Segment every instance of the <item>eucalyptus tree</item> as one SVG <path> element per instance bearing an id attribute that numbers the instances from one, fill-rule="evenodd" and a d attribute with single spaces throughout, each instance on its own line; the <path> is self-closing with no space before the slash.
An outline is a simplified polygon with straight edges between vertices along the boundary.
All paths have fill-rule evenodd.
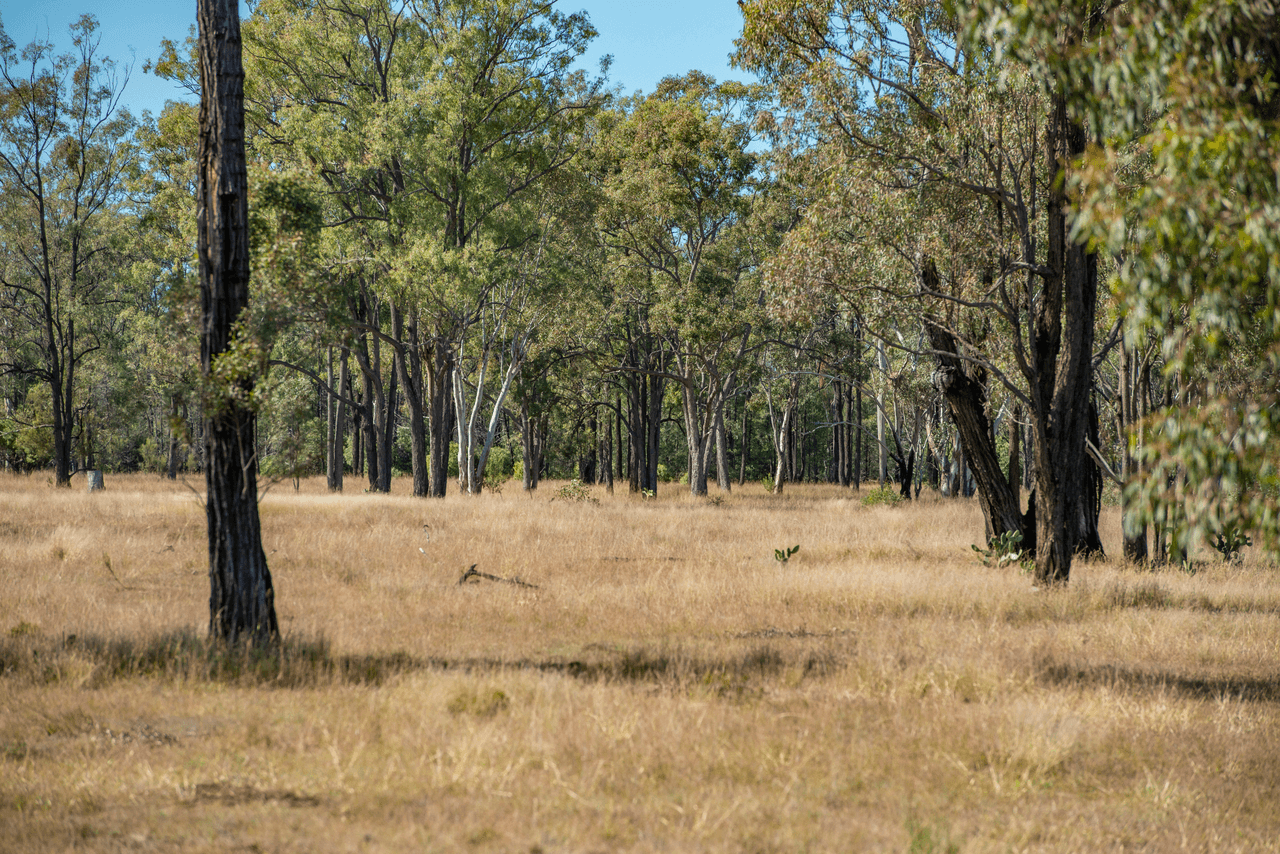
<path id="1" fill-rule="evenodd" d="M 0 231 L 0 313 L 4 319 L 4 340 L 0 345 L 0 371 L 32 378 L 48 387 L 56 485 L 69 486 L 73 440 L 78 411 L 77 386 L 79 372 L 96 353 L 106 347 L 122 282 L 117 274 L 129 252 L 129 225 L 132 215 L 126 181 L 138 170 L 138 149 L 133 139 L 134 119 L 120 104 L 130 70 L 99 54 L 98 22 L 87 14 L 70 26 L 73 53 L 58 55 L 48 41 L 36 41 L 20 51 L 0 27 Z"/>
<path id="2" fill-rule="evenodd" d="M 1147 377 L 1162 364 L 1166 393 L 1143 419 L 1144 403 L 1131 404 L 1129 442 L 1143 438 L 1126 494 L 1159 529 L 1172 526 L 1182 546 L 1195 536 L 1209 541 L 1254 529 L 1273 551 L 1280 550 L 1280 496 L 1277 492 L 1280 425 L 1280 229 L 1276 228 L 1280 197 L 1275 168 L 1280 159 L 1280 15 L 1274 3 L 1153 1 L 1110 3 L 1091 20 L 1088 40 L 1063 39 L 1081 29 L 1078 11 L 1056 4 L 986 5 L 972 25 L 1011 58 L 1034 57 L 1054 79 L 1097 81 L 1102 85 L 1067 90 L 1069 115 L 1098 129 L 1097 140 L 1076 173 L 1078 232 L 1121 260 L 1115 279 L 1116 301 L 1126 317 L 1130 370 Z M 1159 345 L 1151 362 L 1143 356 L 1151 339 Z"/>
<path id="3" fill-rule="evenodd" d="M 741 83 L 718 83 L 698 71 L 682 77 L 664 79 L 652 94 L 622 107 L 609 122 L 597 155 L 605 160 L 599 230 L 619 280 L 638 283 L 646 295 L 646 322 L 666 343 L 659 365 L 631 366 L 632 370 L 667 379 L 679 385 L 689 457 L 689 485 L 693 495 L 706 495 L 709 454 L 718 424 L 723 430 L 723 411 L 751 347 L 759 290 L 750 272 L 740 234 L 750 213 L 758 160 L 751 150 L 750 124 L 759 95 Z"/>
<path id="4" fill-rule="evenodd" d="M 457 424 L 459 487 L 472 495 L 482 490 L 489 456 L 497 437 L 501 419 L 527 363 L 546 351 L 557 349 L 568 339 L 567 326 L 582 318 L 577 311 L 583 284 L 599 273 L 590 239 L 590 201 L 583 177 L 575 166 L 566 166 L 520 200 L 530 227 L 528 239 L 501 256 L 504 266 L 495 269 L 494 283 L 459 343 L 453 383 Z M 526 465 L 537 468 L 533 448 L 526 448 Z M 480 420 L 482 408 L 488 410 L 482 426 Z"/>
<path id="5" fill-rule="evenodd" d="M 601 102 L 600 83 L 571 68 L 595 33 L 583 13 L 564 15 L 538 0 L 444 0 L 392 6 L 382 0 L 340 0 L 302 4 L 265 2 L 256 7 L 251 31 L 262 143 L 277 156 L 305 166 L 326 186 L 330 203 L 329 224 L 342 229 L 355 250 L 346 253 L 387 308 L 387 320 L 365 317 L 356 327 L 391 347 L 401 388 L 410 414 L 415 494 L 445 495 L 450 434 L 455 426 L 458 347 L 485 312 L 494 288 L 506 280 L 507 258 L 537 236 L 518 201 L 572 159 L 585 121 Z"/>
<path id="6" fill-rule="evenodd" d="M 258 361 L 234 331 L 249 303 L 250 258 L 248 184 L 244 142 L 243 74 L 238 3 L 233 0 L 199 0 L 197 8 L 201 89 L 197 214 L 201 296 L 201 372 L 207 388 L 204 408 L 210 595 L 210 635 L 226 642 L 269 643 L 279 636 L 272 579 L 261 543 L 254 454 L 256 414 L 251 404 Z"/>
<path id="7" fill-rule="evenodd" d="M 745 27 L 737 59 L 765 74 L 778 88 L 791 118 L 821 141 L 829 177 L 821 204 L 810 210 L 783 269 L 799 289 L 855 288 L 913 301 L 937 365 L 934 376 L 956 422 L 992 536 L 1016 530 L 1035 543 L 1038 580 L 1062 583 L 1077 549 L 1098 549 L 1099 474 L 1088 453 L 1098 287 L 1096 254 L 1071 234 L 1066 172 L 1085 147 L 1085 127 L 1066 113 L 1067 83 L 1024 63 L 991 64 L 989 46 L 964 37 L 960 22 L 940 3 L 901 5 L 866 0 L 756 0 L 745 5 Z M 990 380 L 1022 404 L 1031 425 L 1035 500 L 1025 518 L 996 452 L 988 409 Z M 1076 17 L 1064 23 L 1062 38 L 1078 45 L 1090 21 Z"/>
<path id="8" fill-rule="evenodd" d="M 138 375 L 140 386 L 163 412 L 168 423 L 166 474 L 175 479 L 186 444 L 191 444 L 192 408 L 196 406 L 198 422 L 199 350 L 199 269 L 192 248 L 196 245 L 197 148 L 199 136 L 198 106 L 182 102 L 169 102 L 159 116 L 144 120 L 137 132 L 146 167 L 135 179 L 134 194 L 145 201 L 133 239 L 142 248 L 128 274 L 134 282 L 131 302 L 124 311 L 130 330 L 126 354 Z"/>

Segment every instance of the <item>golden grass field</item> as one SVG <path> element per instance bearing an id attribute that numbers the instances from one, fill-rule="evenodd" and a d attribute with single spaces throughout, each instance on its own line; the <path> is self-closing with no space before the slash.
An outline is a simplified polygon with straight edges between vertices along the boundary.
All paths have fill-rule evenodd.
<path id="1" fill-rule="evenodd" d="M 907 508 L 866 508 L 839 487 L 792 486 L 779 498 L 748 484 L 717 505 L 667 485 L 654 501 L 594 490 L 598 503 L 553 500 L 558 485 L 428 502 L 405 495 L 326 494 L 322 480 L 274 486 L 260 505 L 285 644 L 270 655 L 227 653 L 204 643 L 208 596 L 205 521 L 196 488 L 147 476 L 108 476 L 106 493 L 51 489 L 44 476 L 0 478 L 0 851 L 323 852 L 1280 851 L 1280 574 L 1256 554 L 1232 568 L 1208 559 L 1200 573 L 1135 571 L 1114 560 L 1075 566 L 1069 589 L 1037 590 L 1017 567 L 984 568 L 968 546 L 982 535 L 976 503 L 927 497 Z M 456 582 L 468 566 L 538 586 Z M 1103 542 L 1118 554 L 1118 518 L 1108 510 Z M 773 549 L 800 544 L 800 553 L 782 565 Z"/>

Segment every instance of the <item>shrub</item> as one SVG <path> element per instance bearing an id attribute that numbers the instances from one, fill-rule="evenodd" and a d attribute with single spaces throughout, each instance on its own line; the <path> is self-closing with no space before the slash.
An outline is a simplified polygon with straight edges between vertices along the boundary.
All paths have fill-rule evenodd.
<path id="1" fill-rule="evenodd" d="M 989 566 L 1001 567 L 1008 564 L 1019 563 L 1025 570 L 1033 567 L 1030 555 L 1021 548 L 1023 537 L 1022 531 L 1007 531 L 998 537 L 994 537 L 988 544 L 988 549 L 983 549 L 974 543 L 971 547 L 979 556 L 984 565 Z"/>
<path id="2" fill-rule="evenodd" d="M 1252 545 L 1252 540 L 1242 529 L 1232 526 L 1216 534 L 1213 546 L 1222 556 L 1223 560 L 1228 563 L 1236 563 L 1240 561 L 1242 549 Z"/>
<path id="3" fill-rule="evenodd" d="M 580 480 L 575 479 L 557 489 L 555 498 L 568 501 L 581 502 L 598 503 L 598 499 L 593 496 L 589 487 L 585 486 Z"/>
<path id="4" fill-rule="evenodd" d="M 883 486 L 871 491 L 863 498 L 861 503 L 865 507 L 870 507 L 880 505 L 890 506 L 890 507 L 899 505 L 903 499 L 899 492 L 889 486 Z"/>

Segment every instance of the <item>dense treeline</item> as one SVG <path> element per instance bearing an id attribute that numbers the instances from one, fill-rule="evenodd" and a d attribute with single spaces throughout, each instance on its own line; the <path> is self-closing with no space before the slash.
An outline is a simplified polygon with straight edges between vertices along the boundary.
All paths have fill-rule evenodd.
<path id="1" fill-rule="evenodd" d="M 1040 579 L 1066 580 L 1073 554 L 1101 550 L 1096 520 L 1105 487 L 1118 489 L 1126 508 L 1125 552 L 1131 559 L 1182 562 L 1190 542 L 1261 534 L 1274 546 L 1277 522 L 1277 168 L 1280 38 L 1270 3 L 982 3 L 966 14 L 933 0 L 751 0 L 734 60 L 759 82 L 717 81 L 695 72 L 626 98 L 583 64 L 595 32 L 586 16 L 533 0 L 410 2 L 261 0 L 243 25 L 253 297 L 220 370 L 253 380 L 258 472 L 275 479 L 327 473 L 330 488 L 383 491 L 402 473 L 421 497 L 499 489 L 513 476 L 529 491 L 547 476 L 641 493 L 679 487 L 699 496 L 755 480 L 780 493 L 788 482 L 875 483 L 909 500 L 923 488 L 980 497 L 989 538 L 1035 549 Z M 51 467 L 60 486 L 80 467 L 182 473 L 204 466 L 195 245 L 195 104 L 175 102 L 139 120 L 122 107 L 127 73 L 97 52 L 96 22 L 87 16 L 73 28 L 74 54 L 0 42 L 0 369 L 0 463 L 17 471 Z M 154 70 L 199 91 L 191 40 L 168 44 Z"/>

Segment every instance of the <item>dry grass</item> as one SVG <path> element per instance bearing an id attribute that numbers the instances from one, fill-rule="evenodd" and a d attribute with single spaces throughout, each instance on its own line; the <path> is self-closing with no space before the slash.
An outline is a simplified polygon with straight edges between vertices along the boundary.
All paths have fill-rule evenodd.
<path id="1" fill-rule="evenodd" d="M 748 485 L 717 505 L 666 489 L 655 502 L 595 490 L 597 503 L 554 500 L 556 488 L 426 502 L 402 494 L 328 496 L 321 482 L 276 486 L 261 504 L 285 645 L 270 654 L 228 654 L 203 642 L 208 600 L 203 511 L 192 488 L 141 476 L 108 478 L 108 493 L 55 492 L 40 478 L 0 477 L 0 851 L 568 851 L 1273 851 L 1280 847 L 1280 578 L 1254 555 L 1237 568 L 1208 565 L 1198 574 L 1137 572 L 1109 561 L 1078 567 L 1070 590 L 1037 590 L 1017 568 L 983 568 L 968 547 L 982 527 L 976 504 L 932 499 L 907 508 L 866 508 L 836 488 L 795 486 L 776 498 Z M 538 585 L 456 584 L 467 566 Z M 1118 553 L 1118 520 L 1108 516 L 1107 549 Z M 799 544 L 802 550 L 784 566 L 773 550 Z"/>

